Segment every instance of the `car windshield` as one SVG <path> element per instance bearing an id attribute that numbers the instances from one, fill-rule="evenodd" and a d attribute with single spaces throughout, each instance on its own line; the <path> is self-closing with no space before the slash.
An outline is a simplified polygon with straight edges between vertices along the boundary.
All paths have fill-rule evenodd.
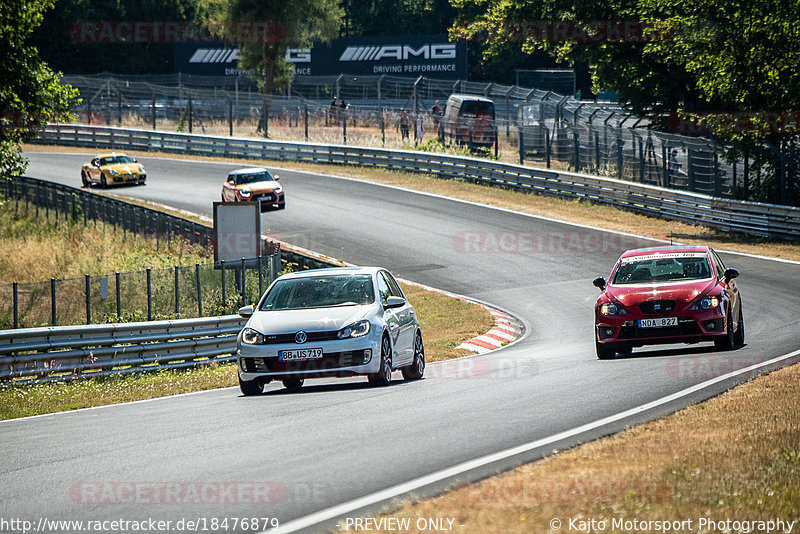
<path id="1" fill-rule="evenodd" d="M 687 254 L 640 256 L 622 259 L 613 277 L 612 284 L 633 284 L 671 282 L 705 279 L 711 277 L 711 270 L 708 258 L 705 253 L 691 253 Z"/>
<path id="2" fill-rule="evenodd" d="M 273 285 L 260 307 L 260 311 L 289 310 L 364 305 L 372 304 L 375 299 L 371 275 L 324 275 L 320 276 L 280 279 Z"/>
<path id="3" fill-rule="evenodd" d="M 119 155 L 113 156 L 104 157 L 100 159 L 100 165 L 124 164 L 127 163 L 134 163 L 133 158 L 123 155 Z"/>
<path id="4" fill-rule="evenodd" d="M 258 172 L 245 174 L 240 174 L 234 175 L 236 185 L 248 184 L 253 183 L 267 181 L 271 181 L 275 179 L 271 175 L 267 170 L 262 172 Z"/>

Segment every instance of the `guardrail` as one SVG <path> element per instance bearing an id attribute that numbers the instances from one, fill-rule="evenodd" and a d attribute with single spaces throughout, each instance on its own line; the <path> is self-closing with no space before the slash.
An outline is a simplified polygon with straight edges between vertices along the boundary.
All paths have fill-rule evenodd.
<path id="1" fill-rule="evenodd" d="M 237 335 L 246 320 L 237 315 L 218 317 L 100 325 L 89 325 L 62 327 L 49 327 L 0 331 L 0 382 L 19 384 L 34 382 L 55 381 L 191 367 L 234 359 Z"/>
<path id="2" fill-rule="evenodd" d="M 727 232 L 734 231 L 764 237 L 800 238 L 800 208 L 723 199 L 696 193 L 582 174 L 540 169 L 468 157 L 408 151 L 265 140 L 249 138 L 222 137 L 143 130 L 63 124 L 46 126 L 41 133 L 37 143 L 85 147 L 167 152 L 219 157 L 308 162 L 341 165 L 356 165 L 419 173 L 428 173 L 444 179 L 465 179 L 489 185 L 507 187 L 526 192 L 592 201 L 644 214 L 713 228 Z"/>

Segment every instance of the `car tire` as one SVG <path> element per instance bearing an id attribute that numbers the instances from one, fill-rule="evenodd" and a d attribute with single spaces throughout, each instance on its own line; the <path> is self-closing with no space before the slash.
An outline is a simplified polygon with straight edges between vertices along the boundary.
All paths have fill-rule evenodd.
<path id="1" fill-rule="evenodd" d="M 304 383 L 304 379 L 288 379 L 282 381 L 283 386 L 289 391 L 294 392 L 298 391 L 303 387 Z"/>
<path id="2" fill-rule="evenodd" d="M 602 344 L 598 341 L 596 336 L 596 355 L 598 359 L 603 360 L 607 360 L 614 359 L 616 352 L 616 346 L 609 344 Z"/>
<path id="3" fill-rule="evenodd" d="M 738 323 L 738 327 L 734 335 L 734 342 L 736 347 L 744 345 L 745 341 L 745 326 L 743 318 L 743 314 L 741 305 L 741 301 L 739 305 Z"/>
<path id="4" fill-rule="evenodd" d="M 108 186 L 105 174 L 101 173 L 101 175 L 100 184 L 102 188 L 107 188 Z"/>
<path id="5" fill-rule="evenodd" d="M 729 351 L 733 349 L 735 345 L 735 334 L 733 330 L 733 323 L 730 310 L 728 310 L 726 322 L 726 335 L 714 340 L 715 347 L 721 351 Z"/>
<path id="6" fill-rule="evenodd" d="M 81 175 L 82 187 L 86 188 L 89 187 L 89 182 L 87 178 L 86 173 L 83 171 L 81 171 Z"/>
<path id="7" fill-rule="evenodd" d="M 278 203 L 277 205 L 277 209 L 285 209 L 285 201 L 281 203 Z"/>
<path id="8" fill-rule="evenodd" d="M 381 345 L 381 349 L 380 366 L 378 372 L 374 373 L 369 376 L 369 382 L 376 386 L 387 386 L 391 381 L 391 376 L 392 372 L 391 365 L 391 345 L 388 337 L 384 335 Z"/>
<path id="9" fill-rule="evenodd" d="M 405 380 L 418 380 L 422 378 L 424 374 L 425 367 L 424 346 L 422 340 L 421 334 L 417 332 L 414 345 L 414 355 L 412 363 L 409 366 L 402 368 L 402 375 Z"/>
<path id="10" fill-rule="evenodd" d="M 221 194 L 221 202 L 225 202 L 224 194 Z"/>
<path id="11" fill-rule="evenodd" d="M 258 380 L 253 380 L 243 381 L 239 376 L 239 385 L 241 393 L 245 396 L 252 396 L 261 395 L 263 392 L 263 383 Z"/>

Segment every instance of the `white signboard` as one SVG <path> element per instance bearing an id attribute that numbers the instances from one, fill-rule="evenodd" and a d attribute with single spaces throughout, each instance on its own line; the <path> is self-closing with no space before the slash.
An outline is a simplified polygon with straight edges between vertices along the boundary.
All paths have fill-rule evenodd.
<path id="1" fill-rule="evenodd" d="M 259 202 L 243 202 L 239 203 L 219 202 L 213 202 L 213 214 L 215 234 L 215 264 L 219 265 L 220 260 L 230 265 L 234 265 L 242 259 L 256 259 L 261 253 L 261 212 Z"/>

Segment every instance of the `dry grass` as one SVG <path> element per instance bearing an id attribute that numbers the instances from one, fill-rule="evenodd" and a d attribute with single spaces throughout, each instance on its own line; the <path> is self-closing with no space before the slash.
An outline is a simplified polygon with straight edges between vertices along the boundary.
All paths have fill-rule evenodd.
<path id="1" fill-rule="evenodd" d="M 386 517 L 410 518 L 412 527 L 418 518 L 455 518 L 455 531 L 474 533 L 537 533 L 558 532 L 549 526 L 552 518 L 561 520 L 561 531 L 568 531 L 569 520 L 606 520 L 606 526 L 580 532 L 659 532 L 654 525 L 646 529 L 614 528 L 612 519 L 685 521 L 692 518 L 692 528 L 683 523 L 683 532 L 745 532 L 749 530 L 700 529 L 699 518 L 742 520 L 797 519 L 800 505 L 800 369 L 797 365 L 757 378 L 707 402 L 684 409 L 672 415 L 578 447 L 523 466 L 510 472 L 394 511 Z M 754 532 L 780 532 L 777 528 L 750 531 Z M 412 528 L 407 532 L 426 532 Z"/>
<path id="2" fill-rule="evenodd" d="M 17 206 L 12 202 L 0 203 L 0 249 L 4 251 L 0 258 L 0 283 L 12 283 L 41 282 L 53 277 L 61 279 L 121 271 L 132 271 L 205 262 L 211 255 L 211 251 L 182 240 L 165 241 L 127 235 L 113 227 L 90 222 L 84 227 L 82 218 L 74 222 L 65 221 L 62 213 L 61 220 L 56 221 L 52 211 L 47 219 L 44 210 L 36 217 L 34 207 L 25 208 L 24 203 Z"/>
<path id="3" fill-rule="evenodd" d="M 411 285 L 401 284 L 403 292 L 416 310 L 424 338 L 426 360 L 430 362 L 444 360 L 472 354 L 474 352 L 455 348 L 463 342 L 486 332 L 495 324 L 493 318 L 483 307 Z"/>
<path id="4" fill-rule="evenodd" d="M 707 228 L 640 215 L 603 205 L 541 196 L 465 182 L 438 179 L 429 175 L 415 174 L 356 167 L 327 166 L 315 164 L 262 161 L 266 165 L 279 166 L 325 174 L 342 175 L 374 182 L 388 184 L 475 202 L 553 219 L 587 225 L 681 243 L 694 244 L 708 244 L 719 249 L 770 256 L 800 261 L 800 243 L 778 239 L 766 239 L 734 233 L 725 233 Z M 143 152 L 135 154 L 144 157 L 164 157 L 180 159 L 205 159 L 252 164 L 252 160 L 241 160 Z M 86 152 L 86 149 L 79 149 L 33 145 L 25 145 L 25 151 L 36 152 Z"/>

